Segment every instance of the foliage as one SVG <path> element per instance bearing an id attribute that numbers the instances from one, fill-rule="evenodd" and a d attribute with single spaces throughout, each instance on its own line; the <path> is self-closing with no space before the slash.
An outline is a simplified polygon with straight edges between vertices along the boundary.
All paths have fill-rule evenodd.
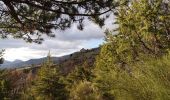
<path id="1" fill-rule="evenodd" d="M 49 56 L 47 62 L 43 64 L 43 65 L 40 69 L 38 73 L 37 77 L 34 82 L 33 87 L 32 85 L 31 89 L 28 89 L 28 92 L 32 91 L 32 94 L 30 94 L 36 100 L 65 100 L 67 96 L 67 92 L 65 88 L 65 84 L 60 81 L 61 76 L 60 72 L 56 66 L 53 66 L 53 64 L 50 57 Z M 25 97 L 29 97 L 27 94 Z"/>
<path id="2" fill-rule="evenodd" d="M 116 23 L 119 27 L 113 31 L 106 31 L 106 43 L 101 46 L 101 51 L 97 58 L 95 65 L 95 68 L 89 66 L 90 63 L 86 62 L 81 66 L 75 67 L 73 62 L 66 64 L 67 67 L 76 68 L 69 73 L 61 72 L 62 68 L 62 64 L 59 69 L 59 67 L 53 64 L 49 54 L 47 61 L 45 62 L 39 70 L 37 76 L 32 85 L 26 89 L 26 94 L 24 94 L 23 99 L 29 100 L 68 100 L 66 99 L 75 100 L 170 100 L 170 32 L 170 18 L 169 16 L 170 12 L 169 8 L 170 6 L 170 2 L 167 0 L 129 0 L 128 4 L 119 6 L 114 13 L 116 17 Z M 57 1 L 63 4 L 63 7 L 66 6 L 63 11 L 66 11 L 66 7 L 74 8 L 77 3 L 86 2 L 80 5 L 80 9 L 82 7 L 86 7 L 85 5 L 89 3 L 93 3 L 98 4 L 103 1 L 91 1 L 85 0 L 73 2 L 74 1 L 67 2 Z M 0 77 L 3 80 L 0 80 L 0 92 L 2 99 L 8 96 L 8 81 Z M 45 11 L 41 8 L 33 7 L 35 11 Z M 32 3 L 28 1 L 22 0 L 23 4 Z M 70 18 L 70 12 L 73 13 L 72 10 L 68 10 L 67 14 Z M 39 6 L 44 5 L 40 0 L 35 2 L 39 2 Z M 92 6 L 92 5 L 88 5 L 87 10 L 89 10 Z M 45 23 L 51 20 L 52 17 L 45 21 Z M 95 14 L 91 12 L 83 12 L 89 14 Z M 52 14 L 57 15 L 53 11 L 48 15 Z M 22 5 L 15 4 L 19 7 L 18 8 L 22 7 Z M 29 15 L 33 17 L 34 12 Z M 81 61 L 77 61 L 77 66 Z M 3 78 L 5 74 L 0 74 Z M 125 1 L 127 0 L 121 0 L 120 3 Z M 50 7 L 46 7 L 49 9 L 54 9 Z M 52 1 L 47 3 L 55 2 L 55 0 Z M 79 10 L 76 14 L 80 14 Z M 74 16 L 72 20 L 76 20 Z M 68 6 L 64 4 L 69 3 Z M 16 20 L 11 17 L 10 19 Z M 12 2 L 16 2 L 18 1 L 10 1 Z M 104 8 L 108 4 L 104 5 Z M 69 6 L 70 3 L 73 6 Z M 115 31 L 118 34 L 114 34 Z M 82 62 L 88 60 L 83 60 Z M 22 2 L 20 0 L 18 2 Z M 115 7 L 114 2 L 113 5 Z M 48 11 L 45 13 L 49 13 Z M 41 18 L 38 20 L 42 20 Z M 38 29 L 32 30 L 34 31 Z"/>
<path id="3" fill-rule="evenodd" d="M 119 33 L 115 35 L 110 31 L 106 31 L 107 35 L 106 39 L 107 43 L 102 46 L 101 52 L 97 59 L 96 64 L 95 73 L 96 77 L 94 82 L 101 92 L 104 98 L 108 98 L 110 100 L 114 99 L 118 100 L 122 100 L 126 99 L 131 100 L 168 100 L 170 95 L 169 96 L 170 91 L 169 83 L 169 70 L 170 66 L 168 60 L 169 62 L 169 48 L 170 44 L 169 39 L 169 30 L 168 26 L 170 21 L 169 16 L 169 1 L 159 0 L 132 0 L 128 5 L 124 6 L 124 5 L 119 8 L 116 13 L 117 17 L 116 20 L 119 27 L 115 31 Z"/>
<path id="4" fill-rule="evenodd" d="M 67 75 L 67 81 L 70 85 L 70 82 L 72 84 L 80 81 L 87 80 L 85 81 L 90 81 L 93 76 L 92 73 L 92 69 L 88 68 L 85 68 L 83 65 L 82 67 L 76 66 L 74 70 Z"/>
<path id="5" fill-rule="evenodd" d="M 11 90 L 11 83 L 9 79 L 8 78 L 8 72 L 5 70 L 0 70 L 0 98 L 1 100 L 5 99 L 9 99 L 12 97 L 10 96 Z"/>
<path id="6" fill-rule="evenodd" d="M 101 26 L 105 25 L 104 24 L 104 20 L 108 17 L 108 15 L 100 16 L 106 13 L 109 14 L 110 11 L 119 6 L 120 3 L 116 0 L 63 0 L 30 0 L 32 1 L 26 0 L 1 0 L 0 5 L 0 34 L 1 38 L 6 38 L 10 35 L 11 35 L 15 38 L 21 38 L 27 41 L 28 42 L 32 42 L 41 43 L 43 39 L 40 35 L 45 34 L 48 36 L 53 37 L 56 35 L 52 34 L 52 29 L 56 29 L 65 30 L 66 28 L 70 28 L 73 23 L 79 24 L 78 25 L 78 29 L 82 30 L 84 26 L 83 24 L 83 20 L 88 18 L 89 19 L 97 23 Z"/>
<path id="7" fill-rule="evenodd" d="M 79 83 L 74 85 L 72 89 L 72 92 L 70 94 L 70 100 L 102 100 L 102 99 L 99 93 L 96 88 L 92 85 L 93 84 L 87 81 L 83 81 L 79 82 Z"/>
<path id="8" fill-rule="evenodd" d="M 137 62 L 134 64 L 132 64 L 127 67 L 123 68 L 116 64 L 113 64 L 114 60 L 114 55 L 110 53 L 112 52 L 106 47 L 108 46 L 104 46 L 101 51 L 101 53 L 97 61 L 95 70 L 96 76 L 94 83 L 99 89 L 101 91 L 104 98 L 110 98 L 109 100 L 115 99 L 118 100 L 125 100 L 123 99 L 130 100 L 168 100 L 170 97 L 169 92 L 170 94 L 170 87 L 169 83 L 170 73 L 169 74 L 170 69 L 169 60 L 170 60 L 170 56 L 168 55 L 162 58 L 158 59 L 152 58 L 148 58 L 148 59 L 141 62 Z M 101 59 L 104 58 L 106 59 Z"/>
<path id="9" fill-rule="evenodd" d="M 132 0 L 129 5 L 120 7 L 117 12 L 117 22 L 116 22 L 119 26 L 119 28 L 115 31 L 118 31 L 119 35 L 118 36 L 118 41 L 121 46 L 119 46 L 119 50 L 123 51 L 124 52 L 129 51 L 127 52 L 134 51 L 135 51 L 136 55 L 135 56 L 139 55 L 140 57 L 140 52 L 143 53 L 141 54 L 146 53 L 157 56 L 165 53 L 168 48 L 169 50 L 170 44 L 170 40 L 169 36 L 170 32 L 168 26 L 169 28 L 170 22 L 170 16 L 169 18 L 170 10 L 169 12 L 170 3 L 169 1 L 161 0 Z M 128 51 L 131 47 L 132 50 Z"/>

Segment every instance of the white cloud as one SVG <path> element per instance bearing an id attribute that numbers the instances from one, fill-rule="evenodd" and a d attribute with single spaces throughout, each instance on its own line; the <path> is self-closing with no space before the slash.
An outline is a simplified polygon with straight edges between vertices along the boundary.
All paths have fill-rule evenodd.
<path id="1" fill-rule="evenodd" d="M 75 52 L 76 49 L 64 49 L 66 50 L 58 49 L 43 50 L 39 50 L 31 49 L 27 47 L 24 47 L 20 48 L 14 48 L 6 49 L 5 53 L 4 58 L 10 61 L 14 61 L 14 60 L 18 59 L 26 61 L 26 60 L 39 58 L 46 57 L 49 51 L 50 51 L 51 55 L 54 56 L 58 57 L 69 54 Z"/>
<path id="2" fill-rule="evenodd" d="M 28 60 L 29 59 L 32 57 L 32 58 L 36 58 L 40 57 L 40 55 L 41 53 L 41 56 L 45 56 L 46 52 L 39 50 L 34 50 L 27 47 L 23 47 L 19 48 L 14 48 L 6 49 L 5 53 L 4 58 L 9 60 L 12 61 L 16 59 Z"/>
<path id="3" fill-rule="evenodd" d="M 85 27 L 83 31 L 78 30 L 76 25 L 73 25 L 70 29 L 63 31 L 55 31 L 53 32 L 57 35 L 56 36 L 55 38 L 50 38 L 45 36 L 45 41 L 41 45 L 33 43 L 32 44 L 28 43 L 26 43 L 22 40 L 9 39 L 1 40 L 0 41 L 0 48 L 2 48 L 6 49 L 5 56 L 4 54 L 5 59 L 12 61 L 16 59 L 25 60 L 37 58 L 45 57 L 47 54 L 49 50 L 51 50 L 52 56 L 60 56 L 68 54 L 79 50 L 82 48 L 92 48 L 97 46 L 103 42 L 102 40 L 104 36 L 104 29 L 107 27 L 112 29 L 111 24 L 114 22 L 110 21 L 113 19 L 109 18 L 111 19 L 108 19 L 104 28 L 102 29 L 98 26 L 88 21 L 85 22 Z"/>

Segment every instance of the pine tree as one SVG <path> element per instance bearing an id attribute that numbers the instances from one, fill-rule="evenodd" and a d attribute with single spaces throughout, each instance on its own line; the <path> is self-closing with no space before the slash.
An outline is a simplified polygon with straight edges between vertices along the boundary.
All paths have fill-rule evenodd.
<path id="1" fill-rule="evenodd" d="M 169 1 L 161 0 L 132 0 L 130 4 L 128 6 L 124 6 L 120 7 L 117 13 L 117 22 L 119 26 L 120 27 L 116 30 L 119 32 L 119 36 L 122 35 L 121 40 L 122 38 L 124 42 L 127 41 L 127 44 L 133 49 L 139 49 L 135 51 L 136 55 L 140 54 L 140 52 L 158 56 L 159 55 L 166 53 L 168 48 L 169 50 L 170 44 L 169 40 L 170 42 L 169 36 L 170 32 L 169 31 L 169 26 L 170 20 L 169 16 L 170 12 L 169 9 L 170 4 Z"/>
<path id="2" fill-rule="evenodd" d="M 58 68 L 56 67 L 58 66 L 54 66 L 51 59 L 50 54 L 50 52 L 47 58 L 47 61 L 43 64 L 38 73 L 36 80 L 35 79 L 34 84 L 32 88 L 33 94 L 35 98 L 36 99 L 45 100 L 49 99 L 47 100 L 65 100 L 67 97 L 67 92 L 65 88 L 65 84 L 62 83 L 62 81 L 60 81 L 60 79 L 62 76 Z"/>
<path id="3" fill-rule="evenodd" d="M 44 40 L 43 39 L 40 35 L 45 34 L 48 36 L 53 37 L 56 35 L 52 34 L 52 29 L 55 29 L 64 30 L 71 27 L 72 24 L 74 23 L 78 24 L 78 29 L 82 30 L 84 26 L 83 21 L 88 18 L 89 19 L 97 23 L 101 26 L 105 25 L 104 24 L 104 20 L 109 16 L 103 15 L 105 16 L 99 16 L 107 13 L 107 14 L 120 5 L 119 1 L 115 0 L 31 0 L 33 1 L 25 0 L 1 0 L 0 5 L 0 37 L 2 38 L 6 38 L 10 35 L 9 34 L 13 36 L 15 38 L 21 38 L 28 42 L 33 42 L 40 43 Z"/>
<path id="4" fill-rule="evenodd" d="M 64 77 L 63 76 L 63 80 L 67 85 L 67 89 L 71 92 L 69 89 L 73 87 L 71 86 L 78 84 L 80 82 L 84 81 L 91 82 L 94 77 L 93 71 L 94 69 L 94 65 L 93 67 L 88 65 L 89 64 L 85 61 L 83 65 L 79 66 L 75 66 L 75 68 L 69 73 Z"/>
<path id="5" fill-rule="evenodd" d="M 96 63 L 95 74 L 96 77 L 94 81 L 95 85 L 98 87 L 102 94 L 103 98 L 111 100 L 115 99 L 118 100 L 168 100 L 170 91 L 169 90 L 169 81 L 170 83 L 169 76 L 169 64 L 167 59 L 169 59 L 169 48 L 170 44 L 169 39 L 169 28 L 167 28 L 169 21 L 170 23 L 169 14 L 169 1 L 159 0 L 132 0 L 128 5 L 124 5 L 118 8 L 116 22 L 119 28 L 114 30 L 119 34 L 113 35 L 113 31 L 107 31 L 107 35 L 106 39 L 107 43 L 105 43 L 102 47 L 100 54 L 97 59 Z"/>
<path id="6" fill-rule="evenodd" d="M 0 99 L 2 100 L 7 99 L 11 99 L 11 94 L 10 96 L 11 90 L 11 83 L 9 79 L 8 80 L 8 75 L 9 75 L 8 71 L 4 70 L 0 70 Z M 15 99 L 14 97 L 13 99 Z"/>

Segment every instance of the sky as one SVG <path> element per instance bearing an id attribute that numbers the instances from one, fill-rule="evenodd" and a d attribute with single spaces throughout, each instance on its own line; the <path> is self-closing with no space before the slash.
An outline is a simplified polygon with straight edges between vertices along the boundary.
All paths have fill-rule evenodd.
<path id="1" fill-rule="evenodd" d="M 74 52 L 78 51 L 83 48 L 88 49 L 97 47 L 102 44 L 103 44 L 104 40 L 104 32 L 106 28 L 112 29 L 114 27 L 113 24 L 113 17 L 110 17 L 110 18 L 106 20 L 105 25 L 103 28 L 101 28 L 97 25 L 89 21 L 85 21 L 85 23 L 84 30 L 82 31 L 78 30 L 76 25 L 72 25 L 72 27 L 71 28 L 64 31 L 58 30 L 54 30 L 53 33 L 55 33 L 56 37 L 55 38 L 45 37 L 44 38 L 45 42 L 44 40 L 42 44 L 28 43 L 27 44 L 24 40 L 18 39 L 9 38 L 7 39 L 0 39 L 0 49 L 5 49 L 5 53 L 4 56 L 5 60 L 12 61 L 17 60 L 21 60 L 25 61 L 30 59 L 34 59 L 41 58 L 47 56 L 47 55 L 50 50 L 51 55 L 57 57 L 59 57 L 65 55 L 70 54 Z"/>

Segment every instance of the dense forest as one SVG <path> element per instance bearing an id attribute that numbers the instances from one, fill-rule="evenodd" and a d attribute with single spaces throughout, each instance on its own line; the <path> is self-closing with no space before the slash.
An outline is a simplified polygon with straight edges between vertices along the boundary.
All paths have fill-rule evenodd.
<path id="1" fill-rule="evenodd" d="M 47 60 L 38 69 L 6 70 L 0 70 L 0 99 L 5 100 L 170 100 L 170 0 L 121 0 L 115 3 L 110 1 L 108 6 L 114 5 L 113 11 L 112 11 L 115 17 L 115 22 L 114 24 L 118 26 L 112 30 L 106 30 L 105 35 L 105 42 L 100 47 L 100 52 L 96 55 L 89 55 L 94 59 L 89 61 L 90 58 L 87 57 L 77 59 L 73 59 L 70 61 L 65 61 L 60 64 L 54 65 L 49 53 Z M 92 21 L 101 22 L 97 17 Z M 66 68 L 71 68 L 66 72 L 64 71 L 63 66 Z M 94 7 L 86 5 L 88 10 Z M 79 60 L 81 59 L 81 63 L 75 63 L 75 61 Z M 93 17 L 94 17 L 92 9 L 90 10 Z M 70 0 L 68 0 L 72 3 L 77 3 Z M 99 2 L 103 0 L 101 0 L 93 0 Z M 26 0 L 18 0 L 24 2 Z M 83 56 L 84 53 L 78 55 Z M 80 1 L 87 1 L 85 0 L 77 0 Z M 45 31 L 45 26 L 42 26 Z M 16 84 L 16 80 L 19 80 Z M 81 6 L 79 7 L 83 6 L 83 2 Z M 73 19 L 78 17 L 74 17 Z M 81 21 L 79 24 L 81 25 Z M 78 14 L 79 12 L 75 13 Z"/>

